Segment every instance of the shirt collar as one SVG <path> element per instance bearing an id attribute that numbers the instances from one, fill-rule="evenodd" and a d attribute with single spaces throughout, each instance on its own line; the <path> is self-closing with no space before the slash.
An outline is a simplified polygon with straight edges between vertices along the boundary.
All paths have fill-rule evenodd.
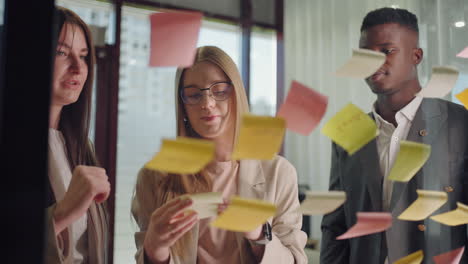
<path id="1" fill-rule="evenodd" d="M 412 122 L 420 105 L 422 101 L 422 97 L 416 96 L 413 100 L 404 107 L 397 112 L 396 115 L 400 113 L 411 122 Z M 377 127 L 380 128 L 382 125 L 386 124 L 384 125 L 391 124 L 385 120 L 377 113 L 376 108 L 376 103 L 374 103 L 373 106 L 372 112 L 375 118 Z"/>

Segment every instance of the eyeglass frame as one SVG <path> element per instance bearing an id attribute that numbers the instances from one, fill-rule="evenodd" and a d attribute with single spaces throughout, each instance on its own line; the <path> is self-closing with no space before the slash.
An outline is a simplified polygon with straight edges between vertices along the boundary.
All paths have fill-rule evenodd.
<path id="1" fill-rule="evenodd" d="M 183 103 L 186 104 L 191 105 L 195 105 L 199 104 L 202 100 L 203 97 L 199 97 L 201 98 L 195 103 L 191 103 L 187 102 L 187 99 L 185 98 L 184 89 L 192 88 L 198 89 L 202 92 L 205 91 L 209 91 L 208 94 L 208 95 L 216 101 L 224 101 L 230 98 L 232 92 L 233 86 L 232 82 L 230 81 L 219 81 L 221 82 L 216 82 L 212 84 L 207 88 L 187 87 L 186 88 L 182 87 L 179 91 L 180 97 Z M 219 84 L 227 84 L 229 85 L 228 94 L 226 98 L 222 99 L 216 99 L 212 92 L 211 93 L 211 88 L 216 85 L 218 85 Z"/>

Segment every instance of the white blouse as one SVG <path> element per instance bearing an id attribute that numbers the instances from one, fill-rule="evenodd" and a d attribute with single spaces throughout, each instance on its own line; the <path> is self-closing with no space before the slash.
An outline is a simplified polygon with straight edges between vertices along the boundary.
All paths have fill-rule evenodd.
<path id="1" fill-rule="evenodd" d="M 49 154 L 48 158 L 49 162 L 49 166 L 48 170 L 49 178 L 54 195 L 57 202 L 63 199 L 71 181 L 72 173 L 68 160 L 64 137 L 60 131 L 50 128 L 49 129 Z M 88 253 L 87 226 L 87 214 L 85 214 L 73 223 L 70 228 L 70 233 L 73 252 L 73 263 L 86 263 Z"/>

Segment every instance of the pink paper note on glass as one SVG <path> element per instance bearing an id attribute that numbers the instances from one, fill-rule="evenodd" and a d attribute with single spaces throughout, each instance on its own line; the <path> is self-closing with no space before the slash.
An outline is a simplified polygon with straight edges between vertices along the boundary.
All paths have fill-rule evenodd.
<path id="1" fill-rule="evenodd" d="M 458 57 L 464 58 L 468 58 L 468 47 L 466 47 L 466 48 L 462 50 L 459 54 L 455 55 Z"/>
<path id="2" fill-rule="evenodd" d="M 438 264 L 458 264 L 460 261 L 463 255 L 465 247 L 464 246 L 462 247 L 449 252 L 438 255 L 433 257 L 435 263 Z"/>
<path id="3" fill-rule="evenodd" d="M 357 223 L 353 226 L 346 232 L 336 238 L 338 240 L 347 239 L 366 235 L 381 232 L 386 230 L 391 227 L 392 223 L 392 217 L 390 213 L 384 212 L 357 212 Z"/>
<path id="4" fill-rule="evenodd" d="M 183 67 L 188 67 L 193 64 L 202 18 L 202 13 L 198 12 L 169 12 L 167 13 L 157 13 L 150 15 L 151 29 L 151 39 L 150 60 L 149 64 L 153 67 L 158 66 L 168 67 L 172 66 Z"/>
<path id="5" fill-rule="evenodd" d="M 321 94 L 296 81 L 292 81 L 290 90 L 284 103 L 278 111 L 277 116 L 284 118 L 286 120 L 287 128 L 293 131 L 307 136 L 318 124 L 325 114 L 328 102 L 328 97 Z"/>

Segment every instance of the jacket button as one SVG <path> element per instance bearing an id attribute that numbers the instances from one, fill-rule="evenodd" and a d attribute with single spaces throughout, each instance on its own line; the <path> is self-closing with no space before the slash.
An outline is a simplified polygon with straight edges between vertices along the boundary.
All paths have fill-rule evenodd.
<path id="1" fill-rule="evenodd" d="M 451 186 L 446 186 L 445 185 L 444 190 L 449 193 L 454 191 L 454 188 Z"/>
<path id="2" fill-rule="evenodd" d="M 418 228 L 420 231 L 425 231 L 426 229 L 425 225 L 424 224 L 420 224 L 419 223 Z"/>
<path id="3" fill-rule="evenodd" d="M 423 129 L 419 131 L 419 135 L 422 136 L 427 136 L 428 134 L 427 130 L 425 129 Z"/>

